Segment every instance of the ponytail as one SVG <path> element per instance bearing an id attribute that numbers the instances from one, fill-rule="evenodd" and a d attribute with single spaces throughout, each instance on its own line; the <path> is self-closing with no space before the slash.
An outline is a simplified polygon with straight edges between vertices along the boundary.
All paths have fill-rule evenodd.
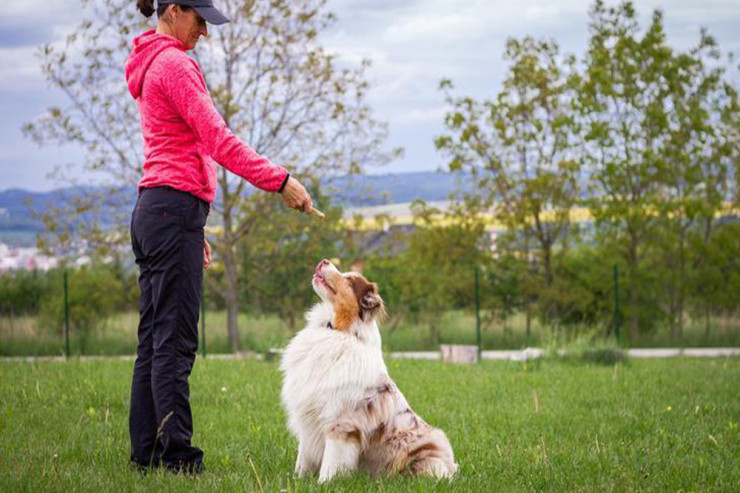
<path id="1" fill-rule="evenodd" d="M 169 4 L 166 3 L 159 5 L 157 9 L 154 8 L 154 0 L 137 0 L 137 8 L 144 16 L 148 18 L 152 16 L 156 10 L 158 17 L 162 17 L 165 13 Z M 182 11 L 188 11 L 192 9 L 192 7 L 183 5 L 175 4 L 180 6 Z"/>
<path id="2" fill-rule="evenodd" d="M 154 4 L 154 0 L 137 0 L 137 8 L 144 16 L 148 18 L 152 16 L 155 11 Z"/>

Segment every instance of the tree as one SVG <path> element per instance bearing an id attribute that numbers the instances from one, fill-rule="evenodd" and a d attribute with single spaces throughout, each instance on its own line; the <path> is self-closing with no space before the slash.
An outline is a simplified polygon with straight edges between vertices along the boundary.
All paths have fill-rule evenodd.
<path id="1" fill-rule="evenodd" d="M 326 9 L 326 0 L 308 0 L 257 2 L 249 0 L 223 0 L 220 6 L 233 21 L 212 31 L 209 40 L 200 43 L 195 57 L 200 64 L 216 106 L 230 129 L 263 155 L 278 163 L 286 163 L 294 175 L 316 177 L 334 173 L 360 173 L 365 166 L 386 162 L 400 151 L 382 152 L 380 148 L 388 130 L 374 119 L 365 101 L 368 85 L 365 75 L 369 62 L 364 62 L 358 67 L 344 67 L 320 46 L 318 35 L 336 20 Z M 60 51 L 49 45 L 41 49 L 42 68 L 50 84 L 68 95 L 69 107 L 53 108 L 25 128 L 26 134 L 40 143 L 78 143 L 86 149 L 85 169 L 97 173 L 114 185 L 135 184 L 142 170 L 141 139 L 136 106 L 127 93 L 122 71 L 133 35 L 143 30 L 146 23 L 140 20 L 132 2 L 125 0 L 83 0 L 84 13 L 90 19 L 83 21 Z M 221 287 L 228 314 L 228 331 L 233 352 L 239 349 L 237 326 L 239 261 L 236 246 L 252 234 L 257 220 L 271 208 L 272 198 L 262 194 L 248 199 L 249 190 L 244 181 L 221 170 L 218 195 L 212 209 L 220 226 L 212 241 L 215 258 L 224 263 L 225 281 Z"/>
<path id="2" fill-rule="evenodd" d="M 118 298 L 111 294 L 123 292 L 123 285 L 112 268 L 104 266 L 86 266 L 81 268 L 69 270 L 69 281 L 68 304 L 70 327 L 72 334 L 79 342 L 79 351 L 84 354 L 88 348 L 88 344 L 95 331 L 101 329 L 115 310 Z M 39 316 L 37 322 L 42 329 L 54 334 L 63 334 L 65 315 L 65 294 L 60 281 L 56 283 L 55 289 L 51 290 L 48 295 L 41 300 Z M 53 276 L 58 281 L 61 276 Z"/>
<path id="3" fill-rule="evenodd" d="M 415 228 L 403 257 L 403 269 L 397 273 L 400 277 L 397 304 L 403 306 L 405 311 L 415 319 L 427 324 L 430 330 L 430 338 L 435 345 L 440 342 L 442 315 L 450 309 L 471 308 L 474 297 L 474 270 L 485 262 L 489 252 L 490 244 L 485 230 L 480 201 L 459 204 L 445 213 L 421 201 L 417 201 L 412 204 Z"/>
<path id="4" fill-rule="evenodd" d="M 690 279 L 694 271 L 705 268 L 706 254 L 705 246 L 710 243 L 716 226 L 716 217 L 721 214 L 731 193 L 730 178 L 733 164 L 739 158 L 737 130 L 734 125 L 740 115 L 737 90 L 725 78 L 726 68 L 715 63 L 721 55 L 714 39 L 703 30 L 699 44 L 687 52 L 675 54 L 670 75 L 672 84 L 670 123 L 665 155 L 665 168 L 661 177 L 662 192 L 661 201 L 657 206 L 661 221 L 659 242 L 666 279 L 670 333 L 674 339 L 682 336 L 686 297 L 690 291 Z"/>
<path id="5" fill-rule="evenodd" d="M 481 271 L 480 285 L 481 306 L 490 307 L 490 311 L 484 326 L 490 325 L 496 320 L 501 320 L 504 334 L 508 335 L 510 331 L 508 319 L 521 309 L 525 296 L 523 296 L 523 281 L 527 279 L 526 271 L 529 267 L 527 262 L 517 257 L 511 250 L 505 250 L 494 259 L 490 259 Z"/>
<path id="6" fill-rule="evenodd" d="M 616 242 L 627 266 L 630 335 L 636 338 L 640 326 L 642 305 L 650 290 L 641 288 L 661 263 L 646 265 L 649 250 L 662 259 L 661 283 L 666 289 L 671 333 L 676 337 L 680 335 L 686 290 L 689 235 L 702 229 L 706 243 L 715 216 L 727 196 L 728 169 L 737 157 L 736 132 L 728 122 L 737 120 L 737 98 L 735 88 L 723 81 L 721 68 L 710 68 L 718 54 L 714 40 L 703 33 L 698 46 L 685 53 L 677 53 L 666 44 L 662 13 L 656 10 L 647 29 L 641 36 L 634 6 L 630 1 L 610 9 L 598 0 L 591 9 L 591 37 L 585 60 L 585 71 L 579 93 L 579 116 L 585 128 L 585 145 L 591 180 L 589 207 L 604 237 Z"/>
<path id="7" fill-rule="evenodd" d="M 710 336 L 711 314 L 737 315 L 740 311 L 740 225 L 736 222 L 728 222 L 724 224 L 717 224 L 708 242 L 701 242 L 697 245 L 692 245 L 692 250 L 696 249 L 701 254 L 702 262 L 701 268 L 695 270 L 691 273 L 689 289 L 692 301 L 692 311 L 697 317 L 704 319 L 705 333 L 706 338 Z M 695 236 L 694 241 L 700 239 Z"/>
<path id="8" fill-rule="evenodd" d="M 565 249 L 570 231 L 570 211 L 579 199 L 578 177 L 580 169 L 571 104 L 575 99 L 572 77 L 575 59 L 571 56 L 561 57 L 555 41 L 538 41 L 526 36 L 523 40 L 509 39 L 504 58 L 511 62 L 501 91 L 494 100 L 476 101 L 468 97 L 454 98 L 451 94 L 452 82 L 443 80 L 441 87 L 451 108 L 445 119 L 447 134 L 436 139 L 436 147 L 450 158 L 449 167 L 452 171 L 469 170 L 477 181 L 478 191 L 493 209 L 496 216 L 510 231 L 506 244 L 520 256 L 530 258 L 530 275 L 544 278 L 546 288 L 553 285 L 555 271 L 553 258 L 556 244 Z M 544 299 L 543 315 L 553 323 L 557 318 L 556 305 Z M 536 296 L 536 292 L 530 292 L 530 304 Z M 539 285 L 538 281 L 529 285 Z"/>
<path id="9" fill-rule="evenodd" d="M 585 61 L 586 69 L 580 92 L 580 115 L 585 126 L 586 153 L 592 180 L 590 210 L 598 226 L 619 244 L 628 268 L 629 314 L 630 336 L 637 337 L 639 324 L 640 271 L 644 245 L 657 220 L 653 207 L 658 200 L 660 172 L 664 165 L 671 87 L 665 75 L 671 72 L 672 52 L 665 44 L 662 16 L 657 10 L 645 34 L 640 38 L 636 11 L 629 1 L 614 8 L 607 8 L 598 0 L 591 9 L 590 39 Z"/>

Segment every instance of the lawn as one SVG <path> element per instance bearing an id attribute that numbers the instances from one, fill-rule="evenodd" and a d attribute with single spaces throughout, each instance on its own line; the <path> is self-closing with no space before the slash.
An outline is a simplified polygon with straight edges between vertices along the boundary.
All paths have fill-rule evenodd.
<path id="1" fill-rule="evenodd" d="M 195 423 L 194 443 L 206 451 L 207 472 L 194 480 L 157 471 L 142 477 L 128 468 L 127 414 L 132 361 L 110 360 L 28 363 L 0 361 L 0 491 L 174 491 L 186 488 L 201 491 L 267 491 L 525 491 L 621 491 L 646 490 L 737 491 L 740 476 L 740 358 L 648 360 L 633 361 L 614 367 L 547 361 L 536 363 L 488 362 L 475 366 L 453 366 L 437 362 L 390 360 L 389 369 L 413 407 L 431 423 L 444 429 L 452 442 L 461 470 L 451 483 L 405 477 L 377 480 L 360 475 L 318 488 L 314 479 L 295 479 L 292 474 L 297 445 L 288 433 L 279 401 L 280 379 L 276 364 L 252 360 L 198 359 L 190 382 Z"/>

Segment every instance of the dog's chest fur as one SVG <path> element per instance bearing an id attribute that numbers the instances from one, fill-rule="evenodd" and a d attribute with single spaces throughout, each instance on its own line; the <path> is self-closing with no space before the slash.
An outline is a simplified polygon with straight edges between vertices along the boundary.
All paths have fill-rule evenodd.
<path id="1" fill-rule="evenodd" d="M 293 433 L 300 434 L 308 432 L 307 427 L 316 426 L 320 428 L 334 419 L 344 410 L 355 407 L 365 396 L 366 389 L 373 386 L 387 371 L 382 355 L 379 331 L 374 321 L 368 324 L 357 323 L 347 332 L 332 330 L 328 325 L 333 315 L 332 306 L 326 303 L 321 303 L 313 308 L 307 315 L 308 326 L 296 335 L 285 350 L 281 364 L 284 375 L 282 398 L 290 417 L 289 424 Z"/>

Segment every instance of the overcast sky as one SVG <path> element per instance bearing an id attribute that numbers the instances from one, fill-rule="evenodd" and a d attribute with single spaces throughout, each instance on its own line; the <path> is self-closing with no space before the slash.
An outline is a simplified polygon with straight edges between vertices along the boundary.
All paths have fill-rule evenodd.
<path id="1" fill-rule="evenodd" d="M 373 86 L 369 99 L 377 117 L 390 125 L 390 145 L 405 147 L 405 157 L 386 167 L 372 172 L 436 170 L 443 164 L 433 145 L 433 138 L 442 131 L 442 120 L 445 109 L 442 95 L 437 88 L 441 78 L 452 78 L 459 93 L 480 97 L 490 96 L 498 91 L 505 68 L 502 55 L 506 38 L 526 35 L 556 39 L 563 51 L 582 55 L 587 44 L 588 0 L 329 0 L 329 7 L 340 19 L 321 39 L 326 47 L 348 61 L 370 58 L 374 63 L 369 74 Z M 15 188 L 43 191 L 59 187 L 46 176 L 54 166 L 80 161 L 81 151 L 73 147 L 41 148 L 23 137 L 19 128 L 52 105 L 66 105 L 63 95 L 48 87 L 41 74 L 34 54 L 40 44 L 63 40 L 79 21 L 77 11 L 79 0 L 24 0 L 5 3 L 0 22 L 0 190 Z M 717 38 L 724 53 L 731 51 L 740 54 L 740 0 L 637 0 L 636 4 L 644 27 L 655 7 L 664 10 L 668 43 L 679 50 L 697 43 L 701 26 Z"/>

